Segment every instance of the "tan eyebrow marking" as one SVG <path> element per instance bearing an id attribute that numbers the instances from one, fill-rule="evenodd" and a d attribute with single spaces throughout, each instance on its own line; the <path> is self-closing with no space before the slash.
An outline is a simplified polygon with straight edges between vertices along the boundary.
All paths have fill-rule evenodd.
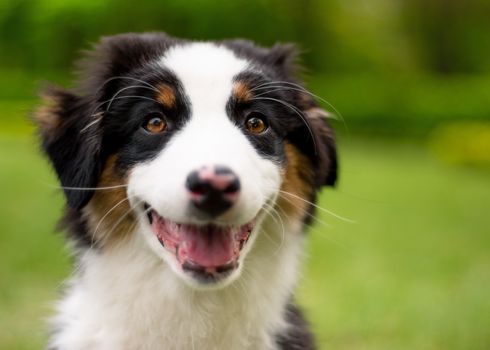
<path id="1" fill-rule="evenodd" d="M 233 95 L 238 101 L 242 102 L 246 102 L 251 100 L 252 98 L 252 93 L 250 92 L 250 88 L 246 83 L 242 82 L 238 81 L 240 82 L 235 82 L 233 86 Z"/>
<path id="2" fill-rule="evenodd" d="M 166 84 L 159 84 L 157 87 L 158 92 L 156 98 L 160 103 L 162 103 L 165 107 L 170 108 L 174 107 L 176 102 L 176 96 L 174 88 Z"/>

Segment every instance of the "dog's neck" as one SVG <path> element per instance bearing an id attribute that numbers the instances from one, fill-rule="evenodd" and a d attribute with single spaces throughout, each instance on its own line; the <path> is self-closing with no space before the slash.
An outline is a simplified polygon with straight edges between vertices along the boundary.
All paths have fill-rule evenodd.
<path id="1" fill-rule="evenodd" d="M 286 222 L 279 226 L 274 218 L 264 221 L 252 248 L 244 263 L 242 275 L 229 286 L 213 291 L 198 291 L 188 286 L 177 277 L 165 263 L 151 252 L 138 232 L 112 249 L 100 251 L 87 251 L 81 256 L 79 273 L 71 283 L 68 294 L 59 306 L 59 313 L 55 320 L 55 327 L 60 331 L 53 336 L 54 349 L 135 349 L 139 348 L 154 349 L 276 349 L 275 336 L 287 326 L 284 320 L 286 307 L 297 280 L 298 265 L 303 243 L 300 223 Z"/>

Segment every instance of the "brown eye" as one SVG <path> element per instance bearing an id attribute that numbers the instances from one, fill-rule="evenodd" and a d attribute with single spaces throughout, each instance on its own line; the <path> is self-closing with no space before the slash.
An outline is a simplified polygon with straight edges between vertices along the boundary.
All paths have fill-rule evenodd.
<path id="1" fill-rule="evenodd" d="M 165 131 L 167 127 L 167 124 L 165 120 L 161 117 L 155 116 L 156 117 L 152 117 L 143 125 L 144 129 L 151 133 L 161 133 Z"/>
<path id="2" fill-rule="evenodd" d="M 245 125 L 248 131 L 252 132 L 250 133 L 258 134 L 262 133 L 267 130 L 267 125 L 264 120 L 264 119 L 261 115 L 257 113 L 253 113 L 253 115 L 247 119 Z"/>

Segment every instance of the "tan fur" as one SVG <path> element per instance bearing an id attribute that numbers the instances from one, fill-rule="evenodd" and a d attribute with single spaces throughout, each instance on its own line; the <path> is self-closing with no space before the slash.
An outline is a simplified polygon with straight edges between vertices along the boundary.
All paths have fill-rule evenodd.
<path id="1" fill-rule="evenodd" d="M 233 86 L 233 95 L 235 99 L 241 102 L 245 102 L 250 101 L 252 97 L 252 93 L 250 92 L 250 88 L 248 85 L 243 82 L 235 82 Z"/>
<path id="2" fill-rule="evenodd" d="M 175 107 L 174 106 L 176 102 L 176 97 L 174 89 L 168 85 L 164 84 L 161 84 L 157 86 L 158 94 L 157 93 L 156 99 L 166 107 L 169 108 Z"/>
<path id="3" fill-rule="evenodd" d="M 42 96 L 43 101 L 43 105 L 38 108 L 34 113 L 34 120 L 38 125 L 44 137 L 48 139 L 52 138 L 59 127 L 61 122 L 59 114 L 59 107 L 60 103 L 56 97 L 47 94 Z"/>
<path id="4" fill-rule="evenodd" d="M 91 200 L 84 210 L 89 223 L 89 229 L 93 236 L 93 242 L 102 246 L 106 246 L 114 244 L 127 236 L 135 225 L 136 220 L 130 208 L 126 192 L 126 187 L 119 187 L 111 189 L 104 189 L 96 190 Z M 111 156 L 108 160 L 101 176 L 98 187 L 106 187 L 126 185 L 126 178 L 122 177 L 116 173 L 115 168 L 116 156 Z"/>
<path id="5" fill-rule="evenodd" d="M 328 112 L 325 110 L 319 107 L 313 107 L 306 110 L 305 113 L 310 119 L 320 119 L 331 118 L 333 117 L 332 113 Z"/>
<path id="6" fill-rule="evenodd" d="M 312 183 L 314 175 L 310 160 L 304 155 L 292 144 L 286 142 L 285 147 L 285 151 L 287 162 L 285 170 L 284 180 L 280 190 L 291 194 L 281 192 L 276 205 L 280 208 L 279 213 L 288 218 L 303 219 L 307 212 L 308 207 L 308 203 L 300 198 L 308 200 L 313 192 Z"/>

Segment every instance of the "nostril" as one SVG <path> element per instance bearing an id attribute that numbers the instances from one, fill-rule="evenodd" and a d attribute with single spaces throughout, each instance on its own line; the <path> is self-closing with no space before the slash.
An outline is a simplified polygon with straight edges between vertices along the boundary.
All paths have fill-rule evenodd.
<path id="1" fill-rule="evenodd" d="M 226 194 L 233 194 L 239 191 L 240 189 L 240 183 L 237 178 L 234 178 L 230 184 L 225 188 L 223 192 Z"/>
<path id="2" fill-rule="evenodd" d="M 207 192 L 208 186 L 207 186 L 203 184 L 196 184 L 190 188 L 188 189 L 194 194 L 199 195 L 203 195 Z"/>
<path id="3" fill-rule="evenodd" d="M 197 171 L 192 171 L 189 175 L 186 180 L 186 187 L 191 193 L 199 195 L 204 195 L 206 192 L 206 187 L 208 186 L 206 182 L 202 181 Z"/>

